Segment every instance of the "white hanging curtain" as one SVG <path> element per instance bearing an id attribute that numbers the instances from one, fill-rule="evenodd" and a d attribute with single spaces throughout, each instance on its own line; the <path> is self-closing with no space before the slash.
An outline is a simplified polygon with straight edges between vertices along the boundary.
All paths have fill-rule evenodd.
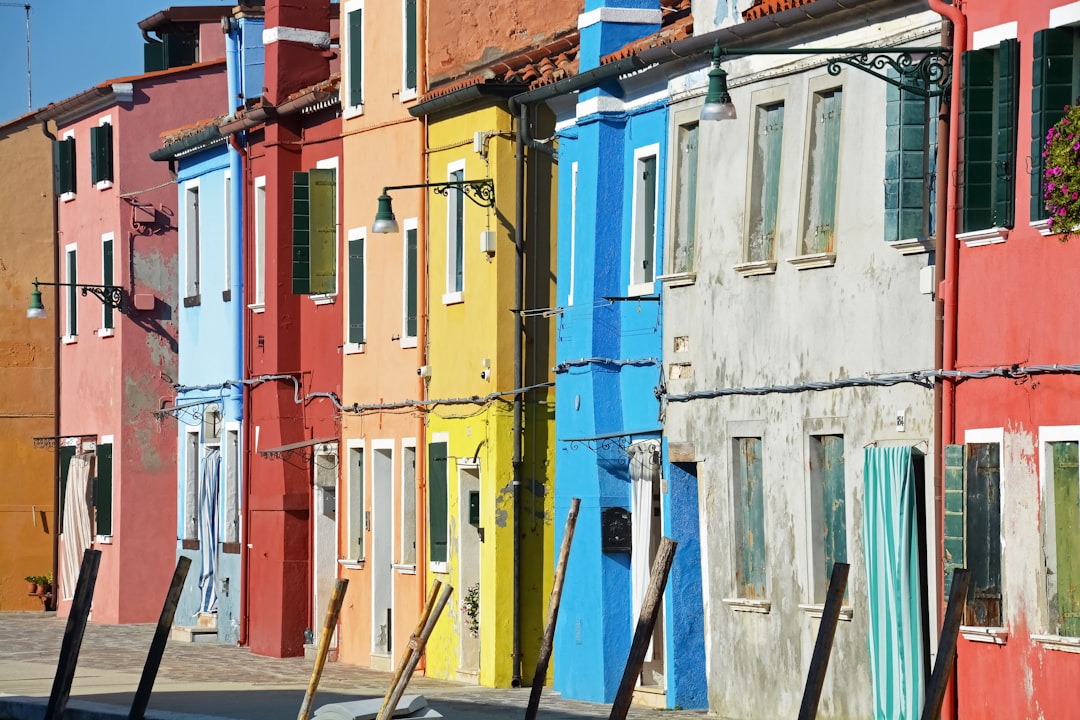
<path id="1" fill-rule="evenodd" d="M 660 444 L 655 439 L 632 444 L 629 449 L 630 458 L 631 502 L 631 548 L 632 632 L 636 631 L 640 610 L 650 580 L 653 515 L 652 508 L 653 482 L 660 481 Z M 653 651 L 651 642 L 644 660 L 651 661 Z"/>
<path id="2" fill-rule="evenodd" d="M 69 463 L 63 514 L 63 550 L 61 560 L 61 597 L 66 600 L 73 598 L 84 553 L 92 544 L 90 481 L 89 481 L 94 455 L 89 453 L 81 453 L 73 456 Z"/>
<path id="3" fill-rule="evenodd" d="M 220 447 L 208 447 L 205 454 L 201 482 L 201 490 L 199 500 L 199 530 L 201 563 L 200 590 L 200 605 L 199 612 L 215 612 L 217 603 L 215 576 L 217 555 L 216 551 L 217 541 L 217 510 L 221 460 Z"/>

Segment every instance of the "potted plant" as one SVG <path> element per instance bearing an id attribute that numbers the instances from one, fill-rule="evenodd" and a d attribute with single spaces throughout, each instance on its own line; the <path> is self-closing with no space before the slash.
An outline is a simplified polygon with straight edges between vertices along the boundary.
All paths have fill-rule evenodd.
<path id="1" fill-rule="evenodd" d="M 24 578 L 28 585 L 28 594 L 33 595 L 38 594 L 39 590 L 38 581 L 40 576 L 33 575 L 29 575 Z"/>
<path id="2" fill-rule="evenodd" d="M 1048 228 L 1051 233 L 1062 234 L 1061 241 L 1066 241 L 1080 229 L 1080 104 L 1066 107 L 1064 116 L 1048 130 L 1043 153 L 1044 165 L 1043 189 L 1045 206 L 1048 216 Z"/>
<path id="3" fill-rule="evenodd" d="M 53 582 L 51 573 L 38 578 L 38 582 L 39 590 L 42 595 L 47 595 L 51 594 L 53 587 Z"/>

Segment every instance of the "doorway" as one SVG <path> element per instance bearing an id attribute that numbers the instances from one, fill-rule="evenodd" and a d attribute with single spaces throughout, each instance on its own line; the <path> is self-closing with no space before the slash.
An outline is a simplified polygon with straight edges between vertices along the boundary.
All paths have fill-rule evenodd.
<path id="1" fill-rule="evenodd" d="M 663 524 L 661 493 L 660 448 L 658 440 L 637 442 L 630 446 L 631 514 L 631 576 L 632 624 L 630 632 L 632 638 L 637 626 L 638 617 L 650 580 L 651 569 L 662 538 Z M 640 687 L 660 691 L 666 690 L 665 676 L 664 611 L 662 602 L 638 683 Z"/>
<path id="2" fill-rule="evenodd" d="M 480 620 L 483 609 L 480 603 L 481 579 L 481 546 L 484 532 L 480 522 L 482 512 L 480 488 L 480 469 L 478 465 L 464 465 L 459 461 L 459 555 L 458 607 L 462 608 L 460 616 L 460 660 L 458 672 L 462 680 L 479 682 L 480 658 L 480 629 L 483 625 Z"/>
<path id="3" fill-rule="evenodd" d="M 338 458 L 336 445 L 319 445 L 314 454 L 313 480 L 314 534 L 313 555 L 314 580 L 311 617 L 309 621 L 315 643 L 319 642 L 326 612 L 337 576 L 337 536 L 336 513 L 338 473 Z M 336 648 L 336 630 L 330 646 Z"/>
<path id="4" fill-rule="evenodd" d="M 393 649 L 393 609 L 392 565 L 394 532 L 393 527 L 393 441 L 373 441 L 371 524 L 372 622 L 372 643 L 373 667 L 388 669 Z M 385 665 L 376 661 L 376 657 L 385 659 Z"/>

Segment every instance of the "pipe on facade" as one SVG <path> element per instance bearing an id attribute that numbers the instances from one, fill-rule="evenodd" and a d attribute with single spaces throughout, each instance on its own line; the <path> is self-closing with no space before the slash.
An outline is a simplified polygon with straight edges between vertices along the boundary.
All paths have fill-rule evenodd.
<path id="1" fill-rule="evenodd" d="M 428 521 L 426 502 L 427 454 L 427 412 L 419 413 L 416 461 L 417 533 L 416 559 L 418 613 L 426 604 L 428 574 L 426 525 Z M 428 364 L 427 341 L 427 242 L 427 192 L 421 192 L 420 196 L 419 229 L 417 235 L 417 353 L 418 367 Z M 417 12 L 417 94 L 423 89 L 418 85 L 426 76 L 426 12 Z M 428 177 L 428 152 L 420 153 L 419 164 L 419 177 L 425 181 Z M 419 119 L 420 147 L 426 146 L 427 132 L 427 117 L 422 115 Z M 417 376 L 420 400 L 428 400 L 425 378 Z M 422 653 L 417 669 L 426 674 L 426 653 Z"/>
<path id="2" fill-rule="evenodd" d="M 515 303 L 518 311 L 514 313 L 514 381 L 516 389 L 524 387 L 523 350 L 524 318 L 520 310 L 524 308 L 524 260 L 525 244 L 524 231 L 525 207 L 525 147 L 523 127 L 528 123 L 528 104 L 519 106 L 518 130 L 515 134 L 516 155 L 515 161 Z M 513 560 L 514 591 L 513 612 L 512 687 L 521 687 L 521 671 L 521 513 L 523 398 L 522 393 L 515 393 L 513 408 L 513 441 L 512 480 L 514 519 Z"/>
<path id="3" fill-rule="evenodd" d="M 958 204 L 958 189 L 955 183 L 958 170 L 959 114 L 963 55 L 967 39 L 966 18 L 960 6 L 963 0 L 955 0 L 953 5 L 938 0 L 928 0 L 929 8 L 943 17 L 943 22 L 951 24 L 952 65 L 948 117 L 942 117 L 939 126 L 948 125 L 947 166 L 940 148 L 938 162 L 938 225 L 935 252 L 937 292 L 935 334 L 935 363 L 938 369 L 952 371 L 956 366 L 956 333 L 958 314 L 958 275 L 959 245 L 956 235 Z M 956 433 L 955 420 L 955 381 L 944 381 L 935 389 L 935 497 L 938 528 L 943 527 L 943 456 L 946 446 L 954 442 Z M 958 712 L 954 667 L 953 676 L 948 688 L 942 711 L 942 720 L 954 720 Z M 938 547 L 937 579 L 944 580 L 944 544 Z M 941 187 L 946 189 L 945 212 L 941 213 Z M 939 131 L 939 149 L 944 138 Z M 944 217 L 944 228 L 939 227 Z"/>
<path id="4" fill-rule="evenodd" d="M 53 436 L 57 439 L 53 449 L 54 456 L 53 491 L 53 526 L 51 536 L 52 551 L 51 566 L 51 575 L 54 580 L 54 590 L 51 598 L 46 601 L 47 610 L 55 611 L 58 605 L 59 591 L 59 536 L 61 529 L 57 524 L 61 516 L 61 454 L 59 445 L 61 432 L 61 404 L 60 396 L 61 378 L 60 369 L 61 335 L 59 328 L 60 312 L 54 312 L 52 318 L 54 330 L 54 350 L 53 354 L 54 376 L 53 394 L 54 398 Z M 59 246 L 60 242 L 59 225 L 59 199 L 55 191 L 52 195 L 52 221 L 53 225 L 52 252 L 54 281 L 59 281 L 60 275 Z M 52 143 L 58 139 L 49 129 L 47 120 L 42 120 L 41 127 L 43 133 Z M 53 287 L 53 308 L 60 308 L 60 288 L 58 284 Z"/>

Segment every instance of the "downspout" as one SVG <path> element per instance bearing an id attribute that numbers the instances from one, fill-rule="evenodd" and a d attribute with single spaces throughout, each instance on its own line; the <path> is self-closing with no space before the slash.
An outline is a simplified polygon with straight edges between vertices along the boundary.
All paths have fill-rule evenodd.
<path id="1" fill-rule="evenodd" d="M 53 490 L 53 526 L 51 536 L 52 549 L 51 568 L 54 589 L 53 595 L 47 602 L 47 608 L 52 611 L 57 610 L 59 595 L 59 539 L 60 529 L 57 524 L 61 516 L 60 506 L 61 498 L 60 476 L 62 471 L 60 446 L 61 420 L 60 390 L 61 382 L 60 364 L 61 342 L 59 329 L 60 315 L 60 286 L 53 286 L 53 307 L 57 310 L 53 313 L 54 341 L 54 383 L 53 387 L 54 403 L 54 435 L 56 439 L 53 447 L 54 457 Z M 59 200 L 54 190 L 52 194 L 52 212 L 53 234 L 52 253 L 54 282 L 60 281 L 59 241 Z M 58 139 L 48 128 L 48 120 L 43 120 L 41 126 L 42 132 L 52 143 Z"/>
<path id="2" fill-rule="evenodd" d="M 523 127 L 528 124 L 528 106 L 522 103 L 518 108 L 518 130 L 515 134 L 515 266 L 514 377 L 515 389 L 524 388 L 522 353 L 523 349 L 524 319 L 524 257 L 525 249 L 524 230 L 525 208 L 525 144 Z M 513 439 L 512 478 L 514 521 L 513 564 L 514 587 L 513 610 L 512 688 L 521 686 L 521 547 L 521 510 L 523 399 L 520 391 L 515 393 L 513 407 Z"/>
<path id="3" fill-rule="evenodd" d="M 419 431 L 416 456 L 417 469 L 416 473 L 417 541 L 416 555 L 417 571 L 418 612 L 422 612 L 426 603 L 428 575 L 426 526 L 428 521 L 426 501 L 427 455 L 427 413 L 419 413 L 417 424 Z M 427 296 L 428 269 L 427 264 L 427 192 L 421 192 L 417 239 L 417 358 L 419 367 L 427 364 L 427 310 L 429 306 Z M 426 76 L 426 14 L 419 8 L 427 8 L 425 4 L 417 7 L 417 69 L 416 80 L 418 96 L 421 91 L 420 83 Z M 428 154 L 422 151 L 419 161 L 420 182 L 426 182 Z M 427 133 L 427 118 L 419 117 L 420 147 L 426 147 Z M 423 400 L 427 399 L 426 378 L 418 377 L 418 396 Z M 426 674 L 426 652 L 420 658 L 417 669 Z"/>
<path id="4" fill-rule="evenodd" d="M 960 8 L 963 0 L 954 0 L 954 4 L 947 4 L 941 0 L 928 0 L 929 8 L 943 17 L 945 24 L 951 23 L 951 30 L 943 28 L 944 39 L 951 40 L 952 64 L 948 116 L 942 115 L 939 120 L 938 195 L 938 224 L 935 251 L 935 277 L 938 291 L 935 328 L 935 365 L 942 370 L 951 371 L 956 369 L 958 302 L 958 273 L 959 245 L 956 235 L 958 204 L 958 189 L 955 182 L 958 170 L 960 83 L 962 75 L 962 58 L 967 39 L 966 18 Z M 943 528 L 943 457 L 946 446 L 955 442 L 955 382 L 943 380 L 935 389 L 935 511 L 939 528 Z M 955 667 L 948 687 L 942 710 L 942 720 L 954 720 L 958 713 Z M 944 539 L 940 534 L 936 570 L 938 579 L 944 579 Z M 943 126 L 947 126 L 948 135 L 947 152 L 941 152 Z M 943 186 L 946 190 L 945 212 L 941 214 Z M 944 220 L 944 231 L 940 228 L 942 216 Z"/>

